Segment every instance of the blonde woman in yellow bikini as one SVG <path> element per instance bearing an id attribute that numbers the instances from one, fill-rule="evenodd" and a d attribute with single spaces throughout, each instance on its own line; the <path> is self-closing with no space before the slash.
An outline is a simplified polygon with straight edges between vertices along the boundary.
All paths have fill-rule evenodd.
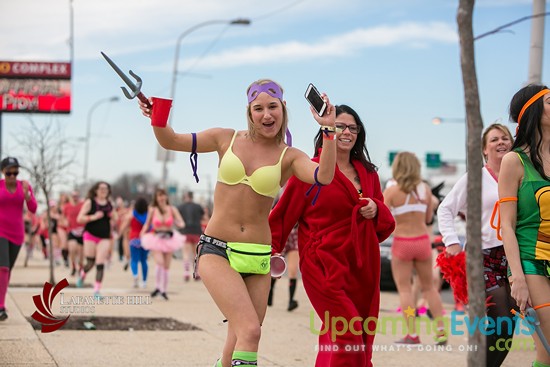
<path id="1" fill-rule="evenodd" d="M 307 183 L 329 184 L 334 175 L 336 157 L 335 130 L 335 109 L 326 95 L 322 95 L 328 109 L 322 117 L 312 111 L 313 116 L 325 134 L 326 140 L 319 164 L 312 162 L 305 153 L 288 145 L 282 140 L 287 129 L 288 115 L 282 89 L 275 81 L 264 79 L 252 83 L 247 90 L 248 105 L 247 110 L 248 130 L 213 128 L 198 133 L 178 134 L 169 127 L 154 126 L 153 130 L 160 145 L 166 149 L 193 153 L 217 152 L 220 159 L 217 182 L 214 195 L 214 211 L 198 246 L 198 270 L 205 286 L 228 322 L 228 334 L 221 358 L 214 366 L 257 365 L 257 354 L 270 285 L 269 262 L 271 251 L 271 234 L 268 218 L 275 197 L 281 188 L 292 175 Z M 139 103 L 144 115 L 151 116 L 151 110 L 145 104 Z"/>

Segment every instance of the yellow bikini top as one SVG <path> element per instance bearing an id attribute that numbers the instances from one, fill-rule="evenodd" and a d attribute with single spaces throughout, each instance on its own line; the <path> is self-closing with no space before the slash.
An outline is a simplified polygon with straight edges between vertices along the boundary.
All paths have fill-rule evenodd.
<path id="1" fill-rule="evenodd" d="M 285 147 L 277 164 L 268 166 L 264 166 L 257 169 L 249 176 L 247 176 L 241 160 L 233 153 L 232 148 L 237 132 L 236 130 L 231 141 L 230 145 L 221 160 L 218 171 L 217 181 L 229 185 L 245 184 L 251 187 L 257 193 L 264 196 L 275 198 L 281 188 L 280 184 L 281 176 L 281 162 L 288 147 Z"/>

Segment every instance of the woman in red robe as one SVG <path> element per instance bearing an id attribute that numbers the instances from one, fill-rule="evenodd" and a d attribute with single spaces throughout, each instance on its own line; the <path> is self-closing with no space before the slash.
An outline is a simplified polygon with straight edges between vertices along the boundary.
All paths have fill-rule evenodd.
<path id="1" fill-rule="evenodd" d="M 299 223 L 298 239 L 302 280 L 307 294 L 323 324 L 320 330 L 309 329 L 320 334 L 316 367 L 335 366 L 352 366 L 356 367 L 371 366 L 372 348 L 379 310 L 380 286 L 380 259 L 379 244 L 393 232 L 395 224 L 393 217 L 384 203 L 376 166 L 372 164 L 366 147 L 364 126 L 356 112 L 347 105 L 336 106 L 336 134 L 332 134 L 337 141 L 337 167 L 333 181 L 318 192 L 312 191 L 310 186 L 293 177 L 288 182 L 284 192 L 270 216 L 273 253 L 280 253 L 283 249 L 287 238 L 295 223 Z M 316 156 L 313 160 L 318 161 L 323 139 L 321 130 L 316 137 Z"/>

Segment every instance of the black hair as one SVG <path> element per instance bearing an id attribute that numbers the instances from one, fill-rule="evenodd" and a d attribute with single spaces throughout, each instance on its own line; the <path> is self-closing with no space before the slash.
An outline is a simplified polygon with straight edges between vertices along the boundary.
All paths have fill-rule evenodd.
<path id="1" fill-rule="evenodd" d="M 355 159 L 360 161 L 363 166 L 370 172 L 375 172 L 379 168 L 371 162 L 370 156 L 366 146 L 366 129 L 357 112 L 347 105 L 340 105 L 336 106 L 336 117 L 343 113 L 347 113 L 353 117 L 357 125 L 360 126 L 360 131 L 358 132 L 356 141 L 350 153 L 350 162 Z M 319 156 L 319 149 L 322 147 L 323 139 L 321 130 L 319 130 L 314 139 L 315 149 L 314 156 Z"/>
<path id="2" fill-rule="evenodd" d="M 528 147 L 528 155 L 535 168 L 543 178 L 550 179 L 545 173 L 540 152 L 542 141 L 542 128 L 540 124 L 544 110 L 544 106 L 542 97 L 535 101 L 525 110 L 520 122 L 518 121 L 519 115 L 521 110 L 531 97 L 544 89 L 549 89 L 544 85 L 531 84 L 517 91 L 511 101 L 509 110 L 510 116 L 510 120 L 519 124 L 515 140 L 512 146 L 512 150 L 517 148 Z"/>
<path id="3" fill-rule="evenodd" d="M 135 202 L 134 205 L 134 209 L 137 213 L 142 214 L 143 214 L 147 213 L 148 209 L 148 203 L 146 199 L 142 197 L 138 197 Z"/>

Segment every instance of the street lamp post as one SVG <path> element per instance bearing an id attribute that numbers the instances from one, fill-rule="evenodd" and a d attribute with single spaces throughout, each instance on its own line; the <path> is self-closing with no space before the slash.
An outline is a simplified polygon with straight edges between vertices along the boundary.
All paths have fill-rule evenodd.
<path id="1" fill-rule="evenodd" d="M 468 125 L 465 119 L 463 118 L 456 118 L 438 117 L 434 117 L 432 120 L 432 124 L 437 125 L 439 125 L 443 123 L 460 123 L 464 124 L 465 128 L 465 160 L 467 166 L 468 141 Z"/>
<path id="2" fill-rule="evenodd" d="M 198 29 L 206 26 L 216 24 L 239 25 L 249 25 L 251 21 L 245 18 L 238 18 L 233 20 L 212 20 L 203 22 L 189 28 L 180 34 L 177 39 L 176 44 L 174 61 L 170 93 L 170 97 L 174 107 L 176 88 L 177 80 L 180 49 L 182 40 L 189 34 Z M 169 155 L 168 151 L 164 150 L 163 158 L 162 175 L 161 186 L 166 187 L 168 173 L 167 166 Z M 168 123 L 170 126 L 173 113 L 170 113 Z"/>
<path id="3" fill-rule="evenodd" d="M 93 105 L 91 107 L 88 113 L 87 120 L 86 132 L 85 141 L 85 155 L 84 162 L 83 181 L 84 185 L 87 181 L 88 177 L 89 149 L 90 141 L 91 119 L 94 110 L 103 103 L 108 102 L 114 102 L 119 100 L 119 96 L 112 96 L 114 97 L 105 98 L 98 101 Z"/>
<path id="4" fill-rule="evenodd" d="M 432 119 L 432 123 L 435 125 L 439 125 L 442 123 L 465 123 L 465 119 L 463 118 L 447 118 L 439 117 L 435 117 Z"/>

